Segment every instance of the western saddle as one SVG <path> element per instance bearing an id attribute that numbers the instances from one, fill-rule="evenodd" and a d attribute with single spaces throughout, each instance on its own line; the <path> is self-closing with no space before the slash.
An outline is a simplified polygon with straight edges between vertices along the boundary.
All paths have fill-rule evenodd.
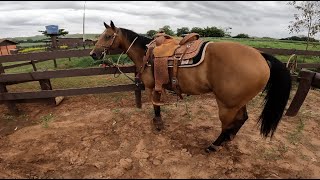
<path id="1" fill-rule="evenodd" d="M 147 46 L 148 48 L 146 54 L 143 59 L 145 65 L 149 65 L 153 66 L 154 77 L 155 81 L 155 87 L 153 91 L 153 104 L 158 106 L 165 104 L 161 100 L 161 93 L 165 91 L 163 85 L 166 85 L 167 89 L 173 90 L 178 96 L 182 99 L 181 93 L 177 77 L 178 67 L 182 67 L 184 65 L 192 63 L 192 59 L 199 53 L 201 46 L 204 42 L 197 33 L 192 33 L 188 34 L 180 41 L 168 35 L 163 32 L 160 32 L 155 35 L 153 40 Z M 144 71 L 144 65 L 140 72 Z"/>

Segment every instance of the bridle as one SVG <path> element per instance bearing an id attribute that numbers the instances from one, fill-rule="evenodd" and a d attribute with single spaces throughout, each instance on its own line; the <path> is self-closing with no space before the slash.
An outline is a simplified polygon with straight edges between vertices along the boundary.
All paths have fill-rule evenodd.
<path id="1" fill-rule="evenodd" d="M 103 48 L 104 48 L 104 50 L 102 54 L 104 54 L 104 55 L 108 53 L 110 48 L 112 47 L 115 41 L 115 39 L 118 35 L 116 30 L 112 36 L 112 40 L 109 46 L 108 46 L 101 44 L 97 44 L 95 45 Z"/>
<path id="2" fill-rule="evenodd" d="M 124 51 L 123 51 L 118 58 L 117 63 L 115 64 L 107 59 L 107 64 L 110 65 L 115 66 L 121 74 L 123 74 L 129 79 L 134 82 L 136 86 L 139 86 L 140 82 L 140 78 L 137 76 L 134 78 L 137 80 L 135 80 L 120 70 L 119 66 L 119 62 L 121 57 L 124 53 Z M 103 58 L 101 59 L 105 59 L 108 53 L 109 53 L 109 49 L 111 48 L 115 41 L 115 38 L 119 35 L 117 34 L 118 30 L 112 35 L 112 39 L 111 42 L 109 46 L 98 44 L 96 44 L 97 47 L 97 45 L 105 49 L 104 50 L 102 53 L 103 54 Z M 127 54 L 130 49 L 138 37 L 139 36 L 137 36 L 130 45 L 125 54 Z M 106 64 L 104 64 L 104 67 L 106 67 Z M 104 63 L 104 60 L 103 61 Z"/>

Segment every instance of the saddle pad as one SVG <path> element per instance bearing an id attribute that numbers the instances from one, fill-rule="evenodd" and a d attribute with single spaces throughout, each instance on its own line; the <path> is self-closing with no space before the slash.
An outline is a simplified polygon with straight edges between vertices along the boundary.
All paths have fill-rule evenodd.
<path id="1" fill-rule="evenodd" d="M 202 63 L 200 62 L 203 62 L 204 57 L 207 45 L 211 43 L 214 43 L 212 42 L 207 41 L 205 42 L 204 42 L 200 48 L 199 52 L 198 53 L 194 58 L 182 60 L 181 62 L 178 62 L 178 66 L 181 68 L 182 67 L 193 67 L 198 65 Z M 173 67 L 173 60 L 169 60 L 168 63 L 168 67 Z"/>

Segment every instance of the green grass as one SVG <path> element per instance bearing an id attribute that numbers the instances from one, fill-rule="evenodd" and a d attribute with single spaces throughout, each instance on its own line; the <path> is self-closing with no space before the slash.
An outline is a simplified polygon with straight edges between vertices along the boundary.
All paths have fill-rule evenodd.
<path id="1" fill-rule="evenodd" d="M 254 47 L 259 48 L 271 48 L 286 49 L 290 49 L 305 50 L 306 46 L 306 42 L 300 41 L 280 40 L 260 39 L 252 39 L 232 38 L 205 38 L 203 39 L 216 42 L 227 41 L 236 42 Z M 318 43 L 318 45 L 314 47 L 313 45 L 309 45 L 308 51 L 309 50 L 319 50 L 320 46 L 320 43 Z"/>
<path id="2" fill-rule="evenodd" d="M 289 134 L 288 137 L 287 137 L 290 143 L 295 145 L 300 142 L 300 141 L 302 137 L 302 131 L 304 130 L 305 124 L 304 120 L 302 118 L 301 120 L 300 118 L 299 123 L 294 131 Z"/>
<path id="3" fill-rule="evenodd" d="M 97 67 L 103 62 L 99 61 L 94 61 L 91 57 L 87 56 L 85 57 L 75 58 L 71 58 L 71 62 L 68 58 L 57 59 L 57 68 L 54 67 L 54 61 L 52 60 L 36 63 L 37 70 L 40 71 L 54 70 L 61 69 L 83 68 L 92 67 Z M 9 74 L 12 73 L 22 73 L 33 72 L 33 67 L 30 65 L 24 65 L 26 66 L 22 66 L 14 68 L 7 69 L 6 68 L 5 73 Z M 133 65 L 132 61 L 125 55 L 121 56 L 121 57 L 119 61 L 119 65 L 129 65 L 129 64 Z M 111 55 L 111 62 L 116 63 L 118 59 L 119 55 Z M 10 65 L 24 63 L 21 61 L 19 62 L 13 62 L 3 63 L 3 66 L 7 66 Z"/>
<path id="4" fill-rule="evenodd" d="M 22 48 L 33 46 L 42 46 L 47 44 L 44 42 L 38 42 L 36 43 L 20 43 L 16 46 Z"/>
<path id="5" fill-rule="evenodd" d="M 49 121 L 50 123 L 53 119 L 53 117 L 52 113 L 49 114 L 41 117 L 40 119 L 42 123 L 42 125 L 44 128 L 48 128 L 49 126 Z"/>
<path id="6" fill-rule="evenodd" d="M 68 58 L 58 59 L 57 60 L 56 59 L 58 68 L 54 68 L 54 61 L 52 60 L 36 63 L 37 70 L 39 71 L 43 71 L 61 69 L 81 68 L 91 67 L 96 65 L 98 64 L 94 62 L 91 57 L 81 57 L 79 58 L 71 58 L 71 60 L 70 62 Z M 5 73 L 9 74 L 12 73 L 22 73 L 33 72 L 33 67 L 30 65 L 24 65 L 26 66 L 15 67 L 17 68 L 12 68 L 5 70 Z M 8 63 L 3 63 L 4 67 L 5 66 L 16 64 L 19 64 L 23 62 L 10 62 Z"/>
<path id="7" fill-rule="evenodd" d="M 269 39 L 258 38 L 256 39 L 251 39 L 231 38 L 203 38 L 206 40 L 216 42 L 225 42 L 227 41 L 231 42 L 235 42 L 257 48 L 269 48 L 286 49 L 290 49 L 305 50 L 306 46 L 306 42 L 300 41 L 283 40 Z M 298 63 L 304 62 L 305 63 L 320 63 L 320 59 L 319 57 L 311 56 L 298 56 L 297 61 L 298 59 Z M 276 55 L 274 55 L 278 58 L 283 62 L 287 62 L 290 56 Z M 317 46 L 309 45 L 308 51 L 309 50 L 319 51 L 320 46 L 319 42 Z"/>
<path id="8" fill-rule="evenodd" d="M 262 149 L 262 155 L 261 157 L 266 160 L 277 160 L 282 158 L 287 151 L 288 153 L 289 147 L 284 144 L 285 143 L 281 143 L 279 144 L 275 147 L 271 148 Z"/>

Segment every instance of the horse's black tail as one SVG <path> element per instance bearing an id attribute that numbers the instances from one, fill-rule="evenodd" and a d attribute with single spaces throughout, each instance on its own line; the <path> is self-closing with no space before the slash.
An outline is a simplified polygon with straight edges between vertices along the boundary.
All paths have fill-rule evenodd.
<path id="1" fill-rule="evenodd" d="M 265 90 L 267 93 L 264 104 L 264 108 L 259 118 L 258 123 L 261 123 L 260 134 L 267 138 L 270 132 L 272 137 L 281 119 L 286 105 L 288 101 L 291 89 L 291 77 L 289 72 L 284 64 L 273 56 L 265 53 L 261 53 L 264 58 L 269 61 L 270 69 L 270 77 Z"/>

